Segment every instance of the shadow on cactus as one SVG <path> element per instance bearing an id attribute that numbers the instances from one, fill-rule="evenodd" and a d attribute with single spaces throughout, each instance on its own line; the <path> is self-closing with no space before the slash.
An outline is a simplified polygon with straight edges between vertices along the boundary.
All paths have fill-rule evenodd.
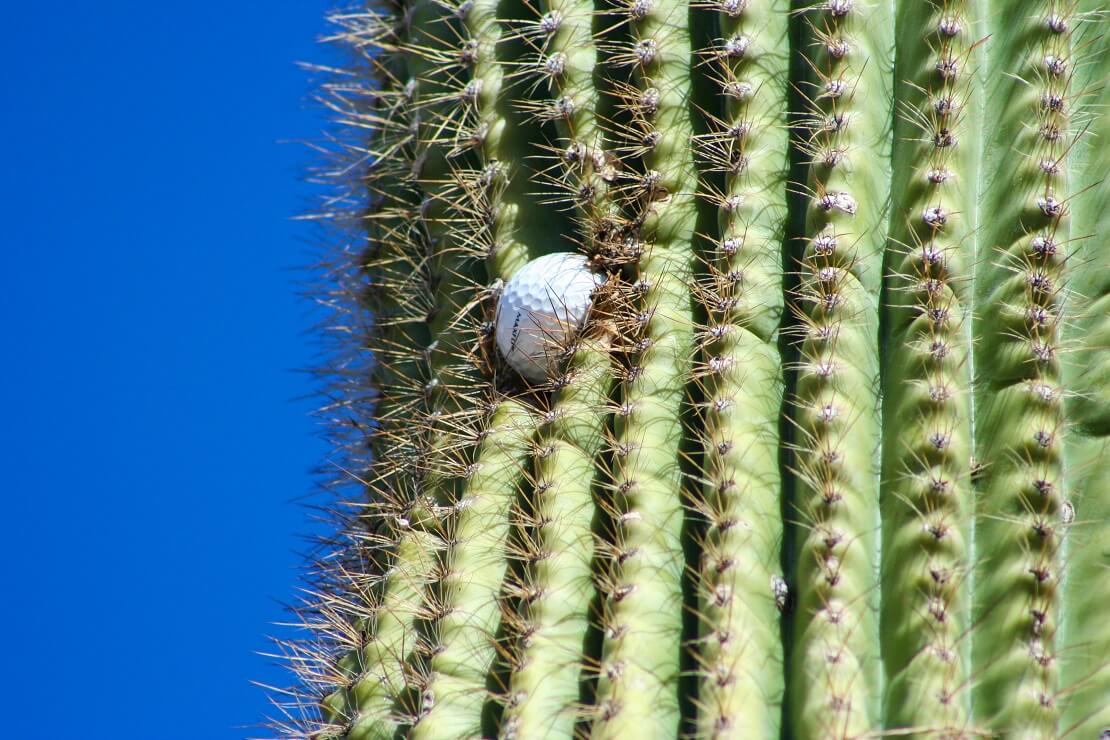
<path id="1" fill-rule="evenodd" d="M 297 619 L 298 637 L 278 643 L 298 682 L 274 693 L 273 733 L 296 738 L 869 738 L 1099 738 L 1110 734 L 1110 188 L 1109 10 L 1095 0 L 819 0 L 399 0 L 334 13 L 334 38 L 350 60 L 321 89 L 338 122 L 324 179 L 336 188 L 321 216 L 337 228 L 322 299 L 333 311 L 335 350 L 323 414 L 336 436 L 335 536 L 321 545 Z"/>

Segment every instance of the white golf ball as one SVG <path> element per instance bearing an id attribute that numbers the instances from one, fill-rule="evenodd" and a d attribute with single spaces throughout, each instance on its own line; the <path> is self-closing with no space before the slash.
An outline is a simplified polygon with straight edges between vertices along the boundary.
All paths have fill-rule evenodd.
<path id="1" fill-rule="evenodd" d="M 556 370 L 559 353 L 582 325 L 590 307 L 594 290 L 604 281 L 603 277 L 590 271 L 586 257 L 573 253 L 555 253 L 538 258 L 524 265 L 504 286 L 497 306 L 495 322 L 495 338 L 502 356 L 523 377 L 533 382 L 543 382 Z"/>

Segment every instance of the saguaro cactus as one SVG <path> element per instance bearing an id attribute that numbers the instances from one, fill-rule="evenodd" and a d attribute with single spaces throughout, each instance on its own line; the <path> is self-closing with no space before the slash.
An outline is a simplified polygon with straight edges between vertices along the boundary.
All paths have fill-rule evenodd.
<path id="1" fill-rule="evenodd" d="M 279 643 L 299 682 L 274 694 L 279 735 L 320 740 L 388 738 L 617 738 L 1110 737 L 1110 184 L 1109 8 L 1097 0 L 381 0 L 331 16 L 348 67 L 327 68 L 321 97 L 337 115 L 331 159 L 319 174 L 335 187 L 322 214 L 338 244 L 320 291 L 337 328 L 326 407 L 344 474 L 336 481 L 335 534 L 322 544 L 299 615 L 302 635 Z M 592 311 L 544 383 L 519 377 L 500 354 L 491 330 L 501 289 L 532 258 L 578 250 L 599 277 Z"/>

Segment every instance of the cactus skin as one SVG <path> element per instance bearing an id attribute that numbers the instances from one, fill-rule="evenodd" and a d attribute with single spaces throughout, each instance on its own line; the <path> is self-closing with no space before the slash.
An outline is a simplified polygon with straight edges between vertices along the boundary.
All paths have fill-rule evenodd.
<path id="1" fill-rule="evenodd" d="M 473 464 L 466 467 L 464 486 L 454 506 L 443 578 L 427 596 L 429 641 L 426 674 L 417 684 L 420 702 L 407 735 L 416 738 L 463 738 L 481 735 L 488 677 L 497 659 L 496 633 L 501 614 L 499 598 L 508 571 L 511 512 L 525 478 L 526 462 L 536 418 L 530 405 L 515 397 L 493 399 L 488 425 L 478 426 L 480 440 Z M 452 15 L 459 20 L 461 42 L 440 52 L 458 54 L 461 66 L 469 68 L 470 78 L 455 81 L 450 118 L 455 144 L 447 155 L 454 158 L 453 173 L 462 194 L 454 214 L 450 236 L 461 242 L 472 257 L 485 259 L 488 276 L 506 280 L 533 255 L 518 235 L 518 218 L 524 210 L 517 169 L 512 164 L 529 144 L 509 135 L 511 124 L 501 103 L 505 73 L 496 53 L 502 36 L 495 0 L 478 0 L 457 6 Z M 459 305 L 453 315 L 464 315 L 468 306 Z"/>
<path id="2" fill-rule="evenodd" d="M 321 701 L 323 720 L 317 729 L 322 735 L 367 738 L 392 736 L 395 724 L 391 707 L 405 684 L 404 658 L 414 642 L 413 627 L 420 610 L 421 597 L 432 576 L 435 560 L 443 545 L 429 519 L 421 482 L 428 472 L 421 460 L 431 436 L 427 428 L 409 420 L 427 413 L 426 385 L 429 369 L 422 348 L 429 344 L 430 332 L 424 321 L 435 304 L 435 270 L 419 259 L 415 246 L 427 238 L 416 222 L 421 194 L 411 178 L 417 146 L 411 130 L 417 119 L 411 93 L 396 81 L 404 79 L 406 60 L 393 43 L 379 57 L 358 56 L 360 67 L 395 83 L 395 88 L 379 98 L 385 104 L 347 112 L 356 124 L 379 128 L 379 150 L 393 155 L 380 157 L 364 176 L 367 182 L 395 182 L 394 188 L 375 190 L 375 209 L 370 224 L 371 246 L 356 264 L 375 290 L 358 295 L 354 317 L 367 301 L 375 325 L 364 331 L 378 363 L 372 372 L 380 398 L 368 443 L 373 455 L 362 478 L 378 492 L 371 504 L 357 503 L 352 516 L 339 507 L 344 523 L 340 534 L 360 544 L 353 549 L 354 559 L 319 563 L 328 575 L 313 624 L 341 646 L 355 634 L 358 642 L 337 664 L 344 678 L 331 682 L 335 690 Z M 396 40 L 404 33 L 400 21 L 371 12 L 360 15 L 338 15 L 332 20 L 357 38 L 368 36 Z M 350 378 L 346 359 L 340 377 L 357 392 L 333 393 L 354 408 L 363 394 L 360 378 Z M 361 461 L 357 443 L 346 446 L 348 461 Z M 336 88 L 343 98 L 351 94 L 351 86 L 341 83 Z M 345 334 L 361 324 L 355 320 L 340 327 Z"/>
<path id="3" fill-rule="evenodd" d="M 391 736 L 393 731 L 392 708 L 397 695 L 404 690 L 406 678 L 402 661 L 413 641 L 413 626 L 418 615 L 425 589 L 429 583 L 441 544 L 438 539 L 424 532 L 418 531 L 400 538 L 396 546 L 394 563 L 386 573 L 383 583 L 384 599 L 374 610 L 375 620 L 373 638 L 362 650 L 351 654 L 350 659 L 356 662 L 359 679 L 344 698 L 347 702 L 345 710 L 350 716 L 350 726 L 345 736 L 353 740 Z"/>
<path id="4" fill-rule="evenodd" d="M 543 414 L 533 457 L 536 494 L 531 501 L 531 510 L 520 515 L 526 532 L 527 571 L 520 585 L 520 608 L 511 617 L 519 640 L 499 735 L 506 738 L 571 737 L 579 714 L 581 648 L 589 626 L 589 609 L 593 594 L 593 543 L 591 527 L 594 514 L 593 491 L 597 475 L 594 461 L 604 445 L 603 416 L 594 412 L 606 404 L 611 381 L 609 357 L 604 345 L 584 342 L 570 363 L 571 368 L 558 389 L 547 413 Z"/>
<path id="5" fill-rule="evenodd" d="M 497 599 L 508 565 L 507 540 L 511 523 L 510 511 L 518 492 L 534 422 L 530 410 L 514 400 L 496 400 L 464 492 L 458 503 L 450 547 L 449 570 L 439 585 L 441 594 L 436 605 L 442 612 L 434 627 L 436 642 L 429 664 L 429 680 L 423 690 L 421 712 L 409 735 L 414 738 L 459 738 L 480 736 L 486 677 L 496 656 L 491 637 L 501 616 Z"/>
<path id="6" fill-rule="evenodd" d="M 417 481 L 418 528 L 402 537 L 422 536 L 434 538 L 437 561 L 423 578 L 425 593 L 438 587 L 446 569 L 439 563 L 448 551 L 443 512 L 450 510 L 460 471 L 465 468 L 466 435 L 458 433 L 477 412 L 472 391 L 475 375 L 468 362 L 460 361 L 465 340 L 461 331 L 451 329 L 465 318 L 463 297 L 479 276 L 450 228 L 460 194 L 448 156 L 450 141 L 444 137 L 441 121 L 450 111 L 451 80 L 456 70 L 438 63 L 433 50 L 452 34 L 453 22 L 441 7 L 430 0 L 416 3 L 401 15 L 397 44 L 406 63 L 405 71 L 412 77 L 405 90 L 413 155 L 407 179 L 421 196 L 418 214 L 425 232 L 413 231 L 414 238 L 401 246 L 409 260 L 428 259 L 427 345 L 420 347 L 423 367 L 412 374 L 423 380 L 424 405 L 413 415 L 418 423 L 412 435 L 421 439 L 413 454 L 426 460 Z M 424 603 L 413 601 L 417 607 L 403 649 L 379 652 L 362 685 L 383 674 L 391 678 L 387 692 L 382 684 L 353 693 L 351 737 L 372 739 L 392 736 L 396 728 L 412 721 L 416 709 L 412 700 L 414 652 L 424 647 L 416 625 L 428 618 Z M 396 549 L 397 567 L 407 571 L 410 566 L 401 559 L 412 549 L 403 542 Z M 392 705 L 387 713 L 381 703 L 381 693 L 392 698 Z M 389 180 L 371 186 L 389 189 Z"/>
<path id="7" fill-rule="evenodd" d="M 341 127 L 336 161 L 321 172 L 339 188 L 326 209 L 346 241 L 329 265 L 324 302 L 336 311 L 336 359 L 327 403 L 349 492 L 335 504 L 336 533 L 317 557 L 298 621 L 309 637 L 280 643 L 301 683 L 278 698 L 278 734 L 316 740 L 397 738 L 632 738 L 1095 737 L 1110 728 L 1110 523 L 1110 297 L 1108 14 L 1101 0 L 370 0 L 392 4 L 332 16 L 353 63 L 323 88 Z M 531 386 L 508 370 L 487 338 L 497 287 L 530 258 L 566 249 L 583 251 L 608 281 L 557 377 Z"/>
<path id="8" fill-rule="evenodd" d="M 607 405 L 613 381 L 609 336 L 586 338 L 567 350 L 571 356 L 567 373 L 553 381 L 550 402 L 540 401 L 539 424 L 532 456 L 534 496 L 525 496 L 517 514 L 523 574 L 510 588 L 517 596 L 504 621 L 512 638 L 508 647 L 510 672 L 498 734 L 504 738 L 570 737 L 581 717 L 582 647 L 589 628 L 591 602 L 594 597 L 593 495 L 605 479 L 596 462 L 605 444 L 605 413 L 596 413 Z M 609 205 L 603 171 L 602 137 L 597 122 L 598 96 L 592 81 L 597 54 L 590 27 L 594 7 L 580 0 L 556 0 L 542 4 L 520 33 L 532 51 L 525 74 L 548 93 L 532 110 L 534 120 L 555 122 L 557 133 L 546 176 L 560 206 L 572 202 L 575 219 L 586 236 L 603 227 Z"/>

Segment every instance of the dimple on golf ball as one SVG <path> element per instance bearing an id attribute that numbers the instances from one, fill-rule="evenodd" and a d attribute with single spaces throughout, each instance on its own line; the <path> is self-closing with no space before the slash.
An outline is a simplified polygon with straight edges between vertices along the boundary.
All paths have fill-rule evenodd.
<path id="1" fill-rule="evenodd" d="M 495 321 L 495 337 L 500 352 L 511 367 L 530 382 L 541 382 L 549 378 L 556 369 L 559 353 L 582 325 L 590 307 L 594 290 L 604 281 L 603 277 L 590 271 L 586 257 L 573 253 L 556 253 L 537 258 L 523 266 L 503 287 L 497 307 Z"/>

